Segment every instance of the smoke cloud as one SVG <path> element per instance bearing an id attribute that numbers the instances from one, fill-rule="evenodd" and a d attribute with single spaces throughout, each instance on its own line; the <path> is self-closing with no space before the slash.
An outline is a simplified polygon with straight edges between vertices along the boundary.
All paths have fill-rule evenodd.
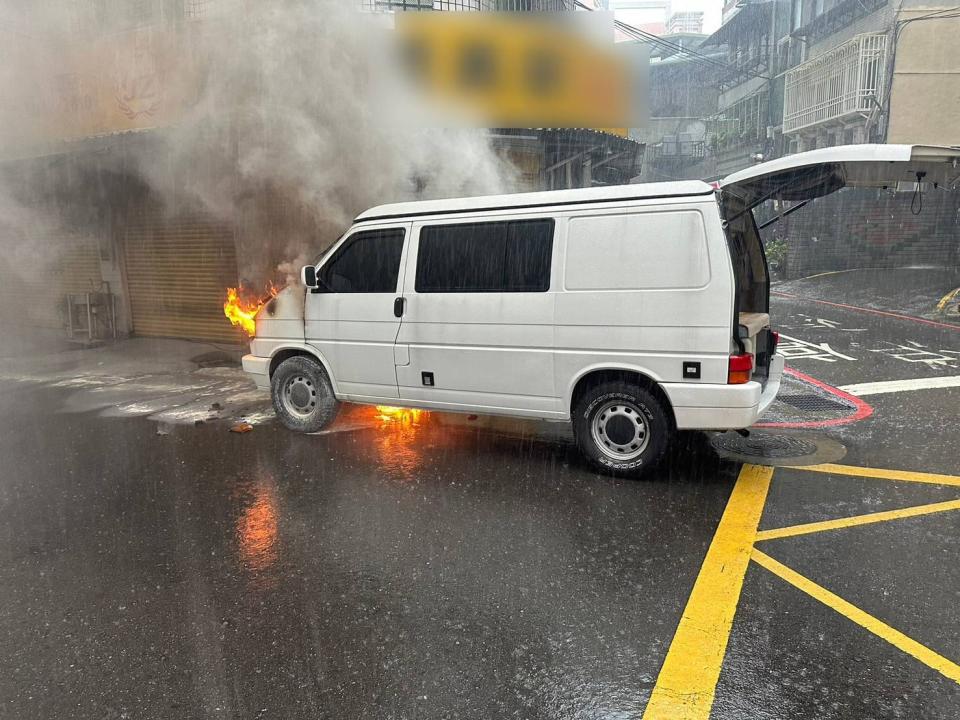
<path id="1" fill-rule="evenodd" d="M 255 285 L 293 271 L 302 261 L 329 245 L 360 211 L 372 205 L 400 200 L 504 192 L 512 185 L 512 169 L 493 152 L 483 130 L 441 130 L 442 118 L 426 117 L 394 71 L 385 18 L 359 12 L 354 3 L 335 0 L 288 0 L 268 3 L 219 0 L 209 5 L 219 13 L 200 22 L 185 21 L 178 34 L 180 59 L 162 76 L 162 97 L 185 99 L 175 121 L 154 131 L 150 143 L 129 143 L 122 154 L 89 154 L 101 173 L 135 174 L 161 201 L 166 212 L 179 213 L 195 207 L 238 227 L 240 276 Z M 8 97 L 23 97 L 26 85 L 50 81 L 46 62 L 32 62 L 29 69 L 44 68 L 44 77 L 7 72 L 0 75 Z M 70 27 L 69 19 L 45 7 L 20 16 L 40 29 Z M 5 241 L 21 242 L 25 231 L 7 228 Z M 0 209 L 20 204 L 7 197 Z M 23 7 L 14 0 L 1 0 L 3 5 Z M 117 199 L 105 192 L 100 201 L 113 202 Z M 28 213 L 7 217 L 8 225 Z M 66 32 L 62 42 L 74 42 Z"/>

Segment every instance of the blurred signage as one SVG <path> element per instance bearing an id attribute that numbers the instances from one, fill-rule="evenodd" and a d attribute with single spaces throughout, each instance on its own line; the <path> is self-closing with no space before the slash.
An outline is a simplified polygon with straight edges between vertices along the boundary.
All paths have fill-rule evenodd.
<path id="1" fill-rule="evenodd" d="M 600 13 L 533 14 L 505 13 L 404 13 L 395 18 L 401 63 L 415 86 L 453 122 L 490 127 L 596 128 L 626 136 L 626 128 L 644 125 L 647 58 L 643 48 L 634 45 L 625 51 L 613 43 L 612 18 Z"/>
<path id="2" fill-rule="evenodd" d="M 163 126 L 175 122 L 197 92 L 199 75 L 179 49 L 179 39 L 172 33 L 149 29 L 99 37 L 91 43 L 75 43 L 65 54 L 61 45 L 55 54 L 46 43 L 38 42 L 18 48 L 17 64 L 26 74 L 21 82 L 7 80 L 3 83 L 13 96 L 0 115 L 9 131 L 4 138 L 18 143 L 33 143 L 68 140 Z"/>

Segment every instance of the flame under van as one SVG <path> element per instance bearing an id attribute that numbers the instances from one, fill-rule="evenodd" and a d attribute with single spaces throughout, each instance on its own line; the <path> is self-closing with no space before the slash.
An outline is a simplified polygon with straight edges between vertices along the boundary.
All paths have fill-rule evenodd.
<path id="1" fill-rule="evenodd" d="M 769 320 L 769 272 L 752 210 L 767 200 L 806 201 L 848 186 L 893 187 L 903 182 L 920 183 L 919 188 L 952 187 L 960 175 L 960 149 L 931 146 L 859 145 L 814 150 L 763 163 L 727 177 L 717 185 L 688 181 L 391 204 L 367 209 L 317 263 L 303 268 L 300 287 L 288 287 L 259 312 L 250 351 L 242 365 L 261 388 L 270 388 L 277 415 L 289 429 L 317 432 L 334 418 L 339 401 L 570 421 L 583 454 L 597 468 L 634 475 L 656 463 L 676 429 L 746 429 L 762 415 L 778 393 L 784 364 Z"/>

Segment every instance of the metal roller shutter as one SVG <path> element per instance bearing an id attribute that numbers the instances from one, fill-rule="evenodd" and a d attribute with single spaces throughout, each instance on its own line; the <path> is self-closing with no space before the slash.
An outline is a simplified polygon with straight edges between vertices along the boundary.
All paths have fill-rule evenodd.
<path id="1" fill-rule="evenodd" d="M 65 299 L 67 294 L 95 291 L 100 289 L 102 278 L 96 238 L 54 234 L 32 236 L 29 241 L 33 249 L 10 256 L 0 256 L 0 307 L 4 308 L 2 324 L 6 326 L 63 330 L 66 325 Z"/>
<path id="2" fill-rule="evenodd" d="M 236 285 L 237 265 L 233 230 L 228 226 L 202 217 L 172 220 L 154 216 L 134 221 L 124 229 L 124 243 L 126 279 L 132 317 L 133 331 L 136 335 L 210 340 L 235 343 L 240 339 L 239 331 L 230 325 L 222 310 L 226 286 Z"/>

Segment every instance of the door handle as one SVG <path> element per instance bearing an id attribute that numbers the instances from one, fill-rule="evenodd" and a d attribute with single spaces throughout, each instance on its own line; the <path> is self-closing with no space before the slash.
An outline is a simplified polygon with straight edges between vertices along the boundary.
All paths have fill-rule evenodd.
<path id="1" fill-rule="evenodd" d="M 395 297 L 394 303 L 393 310 L 395 317 L 399 318 L 403 316 L 405 307 L 405 297 Z"/>

